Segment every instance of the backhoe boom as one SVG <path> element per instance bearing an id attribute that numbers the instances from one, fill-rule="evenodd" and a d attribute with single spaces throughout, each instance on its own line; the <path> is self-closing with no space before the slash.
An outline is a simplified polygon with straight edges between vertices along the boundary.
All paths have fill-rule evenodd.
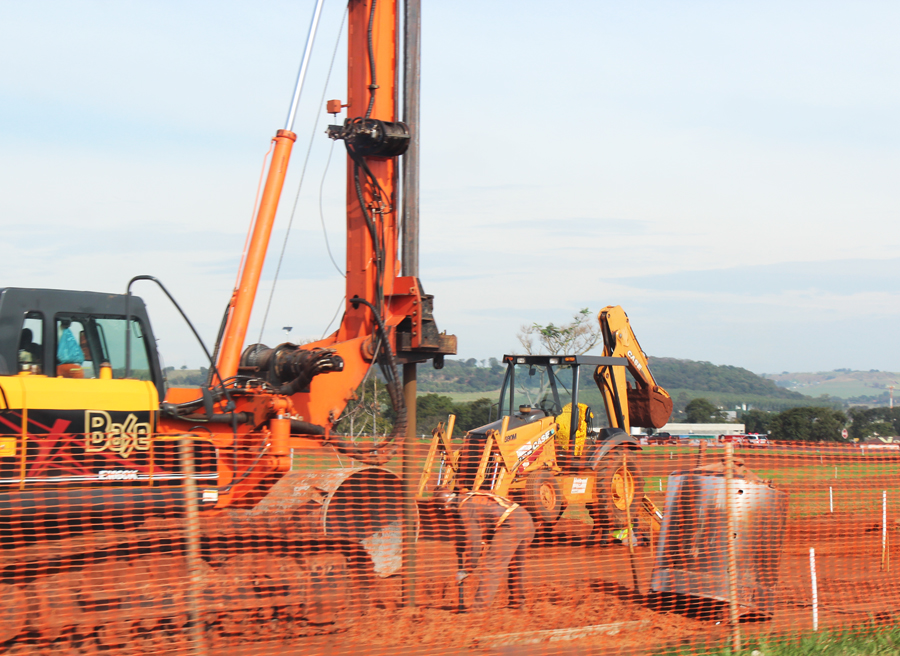
<path id="1" fill-rule="evenodd" d="M 627 360 L 627 368 L 637 383 L 633 389 L 620 367 L 599 366 L 594 373 L 595 380 L 603 395 L 611 427 L 621 428 L 630 433 L 631 426 L 635 425 L 647 428 L 660 428 L 668 422 L 673 408 L 672 399 L 665 389 L 657 384 L 650 370 L 647 358 L 631 328 L 629 319 L 621 306 L 607 306 L 601 310 L 598 316 L 604 343 L 603 356 L 622 357 Z"/>

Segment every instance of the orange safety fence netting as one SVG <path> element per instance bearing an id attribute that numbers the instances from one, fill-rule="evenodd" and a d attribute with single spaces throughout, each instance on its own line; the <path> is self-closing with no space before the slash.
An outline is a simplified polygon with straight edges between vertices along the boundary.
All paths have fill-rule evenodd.
<path id="1" fill-rule="evenodd" d="M 230 507 L 220 507 L 213 450 L 196 448 L 191 441 L 154 440 L 152 474 L 124 467 L 94 472 L 88 452 L 45 471 L 0 455 L 0 559 L 0 654 L 463 654 L 688 653 L 757 641 L 786 642 L 815 632 L 862 626 L 890 626 L 900 607 L 900 450 L 845 444 L 772 442 L 763 448 L 700 442 L 644 446 L 615 459 L 615 468 L 544 470 L 507 499 L 457 490 L 434 495 L 436 481 L 448 467 L 436 457 L 420 496 L 419 482 L 429 443 L 415 443 L 382 468 L 366 466 L 326 450 L 292 455 L 293 471 L 259 480 L 259 492 Z M 488 472 L 480 489 L 487 493 L 497 479 Z M 29 452 L 27 457 L 52 461 L 52 453 Z"/>

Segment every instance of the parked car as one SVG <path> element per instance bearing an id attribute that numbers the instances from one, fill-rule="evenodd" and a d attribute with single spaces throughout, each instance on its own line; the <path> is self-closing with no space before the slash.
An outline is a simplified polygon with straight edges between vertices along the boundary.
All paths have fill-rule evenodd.
<path id="1" fill-rule="evenodd" d="M 769 438 L 765 435 L 755 434 L 751 434 L 746 437 L 746 446 L 749 448 L 769 448 Z"/>
<path id="2" fill-rule="evenodd" d="M 647 437 L 647 443 L 651 445 L 678 445 L 678 438 L 667 432 L 661 432 Z"/>

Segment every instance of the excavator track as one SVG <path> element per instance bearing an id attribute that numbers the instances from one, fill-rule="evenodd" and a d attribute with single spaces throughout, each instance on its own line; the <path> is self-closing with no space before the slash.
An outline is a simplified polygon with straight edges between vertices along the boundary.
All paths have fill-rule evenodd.
<path id="1" fill-rule="evenodd" d="M 289 473 L 257 505 L 202 517 L 195 538 L 200 560 L 191 561 L 191 539 L 183 516 L 154 516 L 126 530 L 78 528 L 79 534 L 61 534 L 58 527 L 32 527 L 29 539 L 18 536 L 0 551 L 0 654 L 32 653 L 75 654 L 111 653 L 152 654 L 179 649 L 191 633 L 193 617 L 208 645 L 234 647 L 247 643 L 272 640 L 284 641 L 345 630 L 377 579 L 394 573 L 399 565 L 401 502 L 399 479 L 386 469 L 366 467 Z"/>
<path id="2" fill-rule="evenodd" d="M 234 540 L 221 539 L 221 529 L 215 538 L 203 538 L 200 580 L 192 601 L 186 544 L 182 537 L 164 533 L 134 531 L 130 541 L 107 540 L 106 546 L 90 553 L 82 552 L 49 559 L 4 559 L 0 597 L 4 611 L 0 617 L 0 653 L 51 653 L 90 654 L 112 650 L 117 653 L 150 654 L 174 650 L 187 640 L 191 612 L 195 612 L 208 644 L 234 647 L 244 643 L 271 640 L 290 640 L 298 637 L 343 631 L 351 619 L 355 590 L 359 590 L 359 579 L 370 575 L 358 566 L 359 558 L 345 542 L 286 545 L 280 535 L 243 535 Z"/>

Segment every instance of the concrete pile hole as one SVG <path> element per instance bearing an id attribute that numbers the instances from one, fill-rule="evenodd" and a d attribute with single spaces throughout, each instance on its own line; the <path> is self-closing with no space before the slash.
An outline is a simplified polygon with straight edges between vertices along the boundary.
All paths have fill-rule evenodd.
<path id="1" fill-rule="evenodd" d="M 635 502 L 631 538 L 620 530 L 594 531 L 587 508 L 571 506 L 553 526 L 539 526 L 525 561 L 525 604 L 509 608 L 507 583 L 502 582 L 489 610 L 460 612 L 456 542 L 460 529 L 454 513 L 420 500 L 411 516 L 403 502 L 405 488 L 393 465 L 341 469 L 328 460 L 303 461 L 254 506 L 199 518 L 197 580 L 191 580 L 187 516 L 95 517 L 87 525 L 48 505 L 45 521 L 19 521 L 5 535 L 0 654 L 491 654 L 658 653 L 670 647 L 702 652 L 700 646 L 787 640 L 815 631 L 823 631 L 864 626 L 891 627 L 900 609 L 897 551 L 900 547 L 900 490 L 890 485 L 900 473 L 900 455 L 863 455 L 854 449 L 780 445 L 752 452 L 737 450 L 733 494 L 760 491 L 761 511 L 737 504 L 735 603 L 739 624 L 732 623 L 723 530 L 724 486 L 716 467 L 723 454 L 710 448 L 704 469 L 697 470 L 697 447 L 658 445 L 630 455 L 643 471 L 643 492 L 664 514 L 662 525 L 654 527 Z M 470 607 L 482 573 L 477 571 L 462 582 L 463 603 Z M 813 590 L 809 550 L 815 549 L 816 584 Z M 414 552 L 410 551 L 403 535 L 416 537 Z M 707 487 L 687 490 L 701 478 Z"/>

